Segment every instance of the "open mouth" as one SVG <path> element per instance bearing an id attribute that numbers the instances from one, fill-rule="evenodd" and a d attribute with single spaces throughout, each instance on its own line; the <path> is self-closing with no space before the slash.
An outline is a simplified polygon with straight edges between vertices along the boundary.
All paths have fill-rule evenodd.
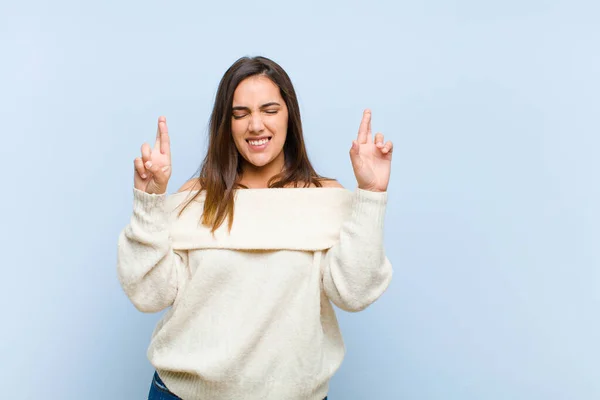
<path id="1" fill-rule="evenodd" d="M 271 137 L 264 137 L 260 138 L 246 139 L 247 143 L 249 143 L 250 146 L 259 148 L 265 146 L 271 139 Z"/>

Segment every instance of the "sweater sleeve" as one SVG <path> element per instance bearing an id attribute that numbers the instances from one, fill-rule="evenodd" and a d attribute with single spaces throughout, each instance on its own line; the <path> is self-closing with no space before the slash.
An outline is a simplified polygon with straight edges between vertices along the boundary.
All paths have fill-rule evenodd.
<path id="1" fill-rule="evenodd" d="M 348 219 L 342 224 L 339 242 L 325 253 L 322 266 L 323 280 L 323 286 L 325 293 L 334 304 L 345 311 L 354 312 L 360 311 L 366 308 L 380 297 L 388 287 L 392 277 L 392 266 L 385 254 L 383 243 L 383 234 L 384 218 L 387 201 L 387 192 L 378 193 L 362 190 L 357 188 L 353 198 L 351 212 Z"/>
<path id="2" fill-rule="evenodd" d="M 137 309 L 143 312 L 158 312 L 170 306 L 174 303 L 179 287 L 179 283 L 185 274 L 188 255 L 184 252 L 173 251 L 169 231 L 170 214 L 166 207 L 167 195 L 151 195 L 134 188 L 133 201 L 133 213 L 129 223 L 121 232 L 118 239 L 117 270 L 119 281 L 125 293 Z"/>

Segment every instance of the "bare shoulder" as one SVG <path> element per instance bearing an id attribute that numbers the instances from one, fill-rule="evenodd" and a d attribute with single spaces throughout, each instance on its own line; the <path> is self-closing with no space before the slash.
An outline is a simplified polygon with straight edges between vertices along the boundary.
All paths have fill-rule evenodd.
<path id="1" fill-rule="evenodd" d="M 198 178 L 194 178 L 189 180 L 182 185 L 182 187 L 177 191 L 180 192 L 189 191 L 200 190 L 201 186 L 200 182 Z"/>
<path id="2" fill-rule="evenodd" d="M 337 180 L 333 179 L 324 179 L 319 182 L 321 183 L 323 188 L 343 188 L 343 187 Z"/>

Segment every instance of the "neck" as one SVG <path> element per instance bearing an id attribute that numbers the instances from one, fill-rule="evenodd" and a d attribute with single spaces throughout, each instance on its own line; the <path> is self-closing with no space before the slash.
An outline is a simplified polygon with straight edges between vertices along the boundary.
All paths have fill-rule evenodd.
<path id="1" fill-rule="evenodd" d="M 242 168 L 242 175 L 240 178 L 239 183 L 249 188 L 267 188 L 269 180 L 276 175 L 282 172 L 284 168 L 284 164 L 283 153 L 282 155 L 265 166 L 259 167 L 249 163 L 245 159 Z"/>

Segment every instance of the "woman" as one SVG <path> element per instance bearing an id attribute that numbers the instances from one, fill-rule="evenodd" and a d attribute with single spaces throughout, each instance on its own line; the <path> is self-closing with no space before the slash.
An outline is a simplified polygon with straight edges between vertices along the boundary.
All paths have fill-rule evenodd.
<path id="1" fill-rule="evenodd" d="M 171 169 L 170 141 L 165 117 L 159 118 L 155 148 L 143 144 L 140 158 L 135 159 L 133 216 L 119 237 L 117 266 L 120 283 L 136 308 L 145 313 L 169 309 L 155 328 L 147 354 L 155 370 L 149 399 L 326 399 L 329 381 L 341 364 L 345 350 L 332 304 L 351 312 L 361 311 L 380 297 L 391 281 L 392 268 L 383 250 L 383 225 L 392 154 L 392 142 L 385 143 L 381 134 L 372 137 L 369 111 L 364 112 L 357 139 L 352 142 L 350 156 L 358 186 L 352 193 L 334 181 L 319 176 L 312 167 L 305 150 L 297 98 L 289 76 L 278 64 L 264 57 L 242 58 L 230 67 L 220 82 L 211 118 L 209 147 L 198 177 L 187 182 L 176 194 L 166 195 Z"/>

